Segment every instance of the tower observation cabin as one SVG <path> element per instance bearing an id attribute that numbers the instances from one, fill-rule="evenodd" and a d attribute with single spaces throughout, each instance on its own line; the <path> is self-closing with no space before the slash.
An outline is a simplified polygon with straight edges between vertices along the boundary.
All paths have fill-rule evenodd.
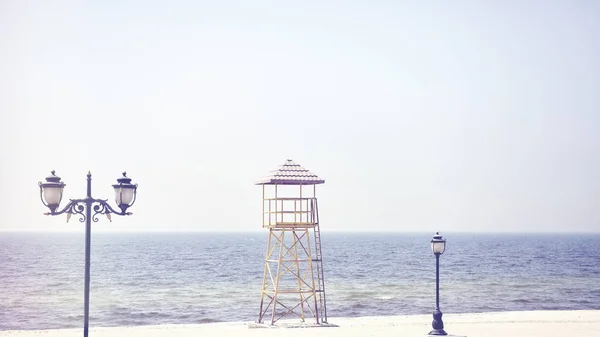
<path id="1" fill-rule="evenodd" d="M 316 185 L 326 182 L 303 167 L 289 159 L 279 168 L 255 184 L 262 185 L 263 193 L 262 216 L 262 227 L 269 229 L 258 323 L 266 323 L 273 325 L 281 318 L 298 318 L 305 323 L 307 318 L 316 324 L 327 324 L 327 317 L 319 222 L 318 205 L 316 195 Z"/>

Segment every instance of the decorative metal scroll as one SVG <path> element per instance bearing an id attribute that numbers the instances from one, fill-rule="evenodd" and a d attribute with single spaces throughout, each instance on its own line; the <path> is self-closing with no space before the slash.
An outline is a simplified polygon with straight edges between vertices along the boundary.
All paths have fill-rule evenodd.
<path id="1" fill-rule="evenodd" d="M 122 215 L 131 215 L 131 212 L 127 212 L 117 211 L 111 207 L 107 200 L 89 198 L 91 199 L 70 199 L 69 203 L 60 211 L 48 212 L 44 213 L 44 215 L 59 215 L 65 213 L 67 214 L 67 222 L 69 221 L 72 215 L 79 215 L 79 222 L 85 222 L 87 218 L 86 215 L 86 207 L 90 208 L 91 219 L 94 223 L 99 221 L 98 215 L 106 215 L 109 221 L 112 221 L 111 214 Z"/>

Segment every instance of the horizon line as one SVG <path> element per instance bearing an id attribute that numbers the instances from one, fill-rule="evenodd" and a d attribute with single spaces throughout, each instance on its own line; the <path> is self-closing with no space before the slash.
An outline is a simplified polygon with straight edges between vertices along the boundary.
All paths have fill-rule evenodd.
<path id="1" fill-rule="evenodd" d="M 99 230 L 93 231 L 93 233 L 106 234 L 151 234 L 155 233 L 168 234 L 251 234 L 258 234 L 267 232 L 266 228 L 265 230 L 233 231 L 215 231 L 175 230 L 165 230 L 119 231 L 109 231 Z M 511 234 L 590 234 L 599 235 L 600 231 L 440 231 L 438 232 L 453 234 L 492 234 L 496 235 Z M 386 231 L 352 230 L 333 230 L 324 232 L 329 233 L 354 234 L 430 234 L 436 232 L 428 231 Z M 48 233 L 65 234 L 80 233 L 85 232 L 82 230 L 58 230 L 54 231 L 50 230 L 4 230 L 0 229 L 0 233 Z"/>

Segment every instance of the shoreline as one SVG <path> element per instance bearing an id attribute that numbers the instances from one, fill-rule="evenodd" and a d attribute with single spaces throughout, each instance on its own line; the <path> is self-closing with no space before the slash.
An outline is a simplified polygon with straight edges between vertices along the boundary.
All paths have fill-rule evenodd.
<path id="1" fill-rule="evenodd" d="M 226 322 L 195 324 L 174 324 L 116 327 L 90 327 L 89 335 L 94 337 L 123 336 L 139 337 L 196 336 L 210 337 L 237 336 L 260 336 L 269 335 L 281 337 L 302 336 L 329 336 L 333 337 L 360 336 L 425 336 L 431 329 L 432 315 L 402 315 L 395 316 L 331 317 L 328 322 L 336 327 L 284 328 L 285 327 L 253 328 L 249 327 L 253 322 Z M 444 327 L 448 335 L 493 337 L 508 336 L 514 337 L 523 336 L 557 337 L 561 336 L 600 336 L 600 310 L 559 310 L 557 311 L 510 311 L 443 315 Z M 0 337 L 26 337 L 33 336 L 60 337 L 82 336 L 82 328 L 74 329 L 24 330 L 10 330 L 0 331 Z M 298 323 L 298 320 L 282 320 L 282 323 Z"/>

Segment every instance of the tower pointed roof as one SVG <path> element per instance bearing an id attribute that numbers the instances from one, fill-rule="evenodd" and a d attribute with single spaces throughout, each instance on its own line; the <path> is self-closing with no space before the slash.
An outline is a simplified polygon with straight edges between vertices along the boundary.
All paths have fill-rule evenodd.
<path id="1" fill-rule="evenodd" d="M 278 168 L 277 170 L 271 171 L 269 175 L 259 180 L 255 185 L 310 185 L 323 184 L 325 181 L 312 172 L 288 158 L 285 163 Z"/>

